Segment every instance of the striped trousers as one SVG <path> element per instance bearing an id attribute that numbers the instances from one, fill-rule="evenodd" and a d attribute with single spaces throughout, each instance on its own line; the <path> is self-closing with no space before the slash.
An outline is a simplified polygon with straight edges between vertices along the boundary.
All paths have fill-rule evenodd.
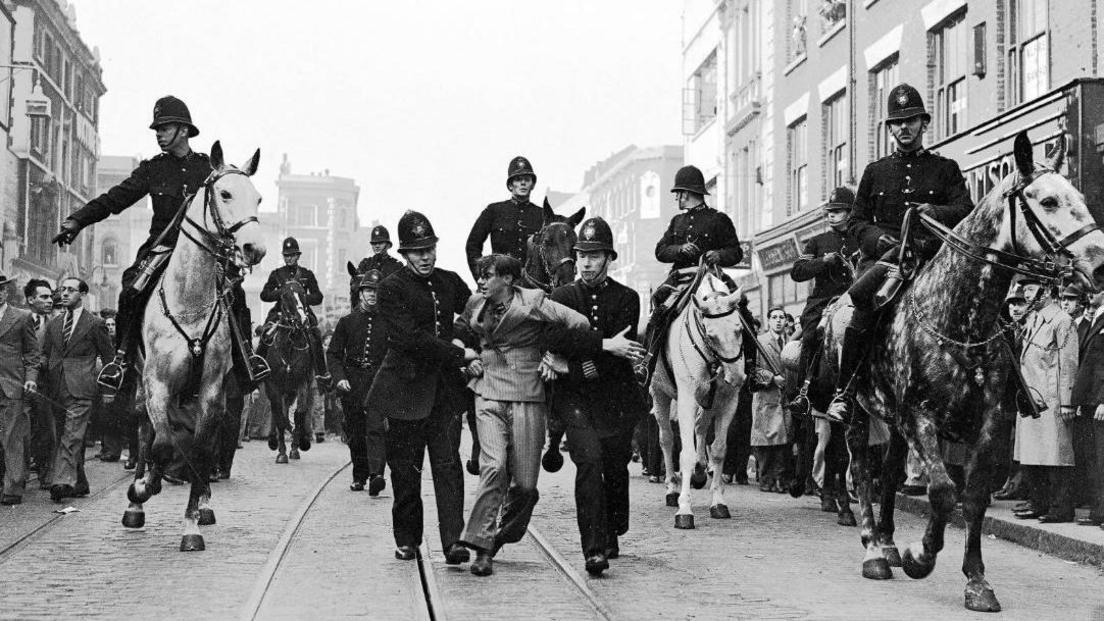
<path id="1" fill-rule="evenodd" d="M 546 431 L 547 405 L 543 402 L 514 402 L 487 400 L 476 397 L 476 421 L 480 443 L 480 481 L 472 511 L 460 540 L 466 544 L 487 550 L 493 549 L 496 539 L 501 543 L 514 543 L 523 538 L 539 495 L 536 488 Z M 501 522 L 497 521 L 501 508 L 502 512 Z"/>

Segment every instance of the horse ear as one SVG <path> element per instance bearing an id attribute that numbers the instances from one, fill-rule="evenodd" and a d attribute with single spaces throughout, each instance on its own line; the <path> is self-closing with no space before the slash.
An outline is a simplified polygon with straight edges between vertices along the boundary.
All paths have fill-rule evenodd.
<path id="1" fill-rule="evenodd" d="M 212 169 L 216 170 L 220 169 L 225 165 L 223 153 L 220 141 L 216 140 L 211 148 L 210 159 Z"/>
<path id="2" fill-rule="evenodd" d="M 347 261 L 347 271 L 351 277 L 357 276 L 357 271 L 355 265 L 351 261 Z"/>
<path id="3" fill-rule="evenodd" d="M 567 219 L 568 224 L 573 228 L 577 227 L 582 220 L 585 216 L 586 211 L 586 207 L 584 206 Z"/>
<path id="4" fill-rule="evenodd" d="M 242 171 L 248 176 L 252 176 L 258 169 L 260 153 L 258 148 L 248 162 L 243 166 Z"/>
<path id="5" fill-rule="evenodd" d="M 1057 141 L 1048 156 L 1047 165 L 1051 170 L 1060 171 L 1065 161 L 1067 144 L 1064 131 L 1059 136 Z"/>
<path id="6" fill-rule="evenodd" d="M 543 223 L 548 224 L 555 221 L 556 217 L 555 213 L 550 206 L 546 197 L 542 208 L 543 218 Z"/>
<path id="7" fill-rule="evenodd" d="M 1028 177 L 1034 172 L 1035 168 L 1033 158 L 1033 146 L 1025 130 L 1018 133 L 1014 141 L 1014 158 L 1019 172 L 1022 177 Z"/>

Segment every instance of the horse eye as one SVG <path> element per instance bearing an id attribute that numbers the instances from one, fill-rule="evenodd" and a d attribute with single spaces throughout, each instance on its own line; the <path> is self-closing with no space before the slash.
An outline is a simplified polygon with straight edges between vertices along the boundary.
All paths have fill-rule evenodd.
<path id="1" fill-rule="evenodd" d="M 224 200 L 228 200 L 231 198 L 231 194 L 227 191 L 226 190 L 222 190 L 221 192 L 220 190 L 220 197 Z"/>
<path id="2" fill-rule="evenodd" d="M 1057 208 L 1059 204 L 1057 199 L 1052 196 L 1044 198 L 1040 202 L 1041 206 L 1047 209 L 1053 209 Z"/>

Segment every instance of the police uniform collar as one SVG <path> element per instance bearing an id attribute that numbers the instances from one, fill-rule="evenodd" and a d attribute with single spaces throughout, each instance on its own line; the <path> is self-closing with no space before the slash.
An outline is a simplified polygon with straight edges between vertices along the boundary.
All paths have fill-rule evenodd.
<path id="1" fill-rule="evenodd" d="M 907 151 L 895 150 L 893 156 L 899 158 L 903 158 L 918 157 L 928 154 L 928 149 L 922 147 L 914 151 Z"/>
<path id="2" fill-rule="evenodd" d="M 580 277 L 578 281 L 580 285 L 589 291 L 599 291 L 605 288 L 609 283 L 610 278 L 607 274 L 598 284 L 590 284 L 585 280 Z"/>
<path id="3" fill-rule="evenodd" d="M 512 195 L 509 199 L 510 202 L 519 207 L 523 207 L 533 205 L 529 199 L 520 200 L 513 196 Z"/>
<path id="4" fill-rule="evenodd" d="M 686 210 L 687 213 L 693 213 L 701 211 L 710 208 L 707 204 L 703 202 L 696 206 Z"/>

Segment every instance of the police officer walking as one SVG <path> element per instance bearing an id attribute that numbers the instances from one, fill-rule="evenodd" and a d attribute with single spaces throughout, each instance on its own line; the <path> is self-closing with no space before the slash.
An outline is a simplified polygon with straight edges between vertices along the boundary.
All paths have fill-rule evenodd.
<path id="1" fill-rule="evenodd" d="M 152 287 L 167 263 L 179 233 L 178 216 L 187 197 L 193 195 L 202 187 L 212 171 L 209 155 L 191 150 L 189 139 L 200 134 L 185 103 L 174 96 L 164 96 L 155 103 L 151 127 L 162 153 L 141 163 L 128 178 L 73 213 L 63 223 L 53 242 L 63 246 L 71 243 L 80 230 L 126 209 L 148 194 L 151 198 L 153 213 L 149 235 L 138 251 L 135 263 L 123 273 L 118 308 L 115 358 L 101 369 L 97 382 L 112 391 L 119 391 L 128 365 L 140 340 L 141 316 Z M 269 374 L 269 367 L 262 357 L 254 355 L 248 338 L 236 338 L 235 367 L 247 372 L 250 380 L 258 381 Z M 234 332 L 248 334 L 249 326 L 248 309 L 239 279 L 235 282 L 231 316 L 237 323 Z"/>
<path id="2" fill-rule="evenodd" d="M 458 544 L 463 526 L 463 479 L 459 458 L 460 424 L 459 413 L 470 400 L 464 396 L 464 381 L 460 369 L 479 355 L 473 350 L 454 343 L 454 321 L 472 294 L 457 273 L 435 267 L 437 238 L 429 221 L 422 213 L 407 211 L 398 222 L 399 250 L 408 265 L 381 282 L 378 290 L 380 313 L 387 329 L 389 349 L 368 393 L 369 416 L 387 416 L 386 450 L 394 494 L 392 513 L 397 559 L 414 560 L 423 535 L 421 483 L 425 454 L 428 450 L 436 500 L 442 548 L 447 564 L 458 564 L 470 560 L 469 551 Z"/>
<path id="3" fill-rule="evenodd" d="M 342 402 L 347 440 L 353 467 L 351 491 L 363 491 L 367 482 L 370 496 L 377 496 L 386 485 L 383 475 L 385 462 L 384 425 L 379 408 L 373 409 L 370 417 L 366 402 L 367 393 L 388 349 L 388 340 L 384 322 L 378 315 L 377 292 L 382 276 L 379 270 L 372 269 L 362 275 L 357 285 L 358 305 L 354 311 L 338 321 L 327 350 L 327 358 Z"/>
<path id="4" fill-rule="evenodd" d="M 880 309 L 892 302 L 892 285 L 877 297 L 888 277 L 899 283 L 901 276 L 897 267 L 904 217 L 910 207 L 952 228 L 974 208 L 958 164 L 923 148 L 923 134 L 931 120 L 918 91 L 908 84 L 899 84 L 888 96 L 886 125 L 895 143 L 896 152 L 868 165 L 861 178 L 849 227 L 850 234 L 857 238 L 866 266 L 880 258 L 853 283 L 848 292 L 855 306 L 851 321 L 845 332 L 835 396 L 826 413 L 830 420 L 847 423 L 852 415 L 852 381 L 867 352 Z M 939 242 L 921 233 L 917 225 L 911 248 L 920 261 L 929 260 L 939 248 Z M 885 292 L 890 294 L 879 307 L 876 297 L 885 298 Z"/>
<path id="5" fill-rule="evenodd" d="M 579 279 L 552 291 L 552 299 L 582 314 L 589 320 L 591 331 L 581 337 L 575 336 L 573 345 L 566 349 L 559 343 L 560 351 L 568 355 L 568 371 L 556 381 L 553 396 L 553 413 L 566 428 L 571 458 L 576 466 L 575 491 L 577 518 L 586 570 L 593 575 L 601 574 L 619 554 L 618 537 L 626 533 L 629 526 L 629 463 L 632 456 L 632 432 L 639 418 L 649 407 L 632 367 L 644 354 L 644 348 L 636 342 L 641 300 L 636 292 L 608 276 L 609 264 L 617 258 L 610 227 L 601 217 L 584 221 L 577 243 Z"/>
<path id="6" fill-rule="evenodd" d="M 467 259 L 474 280 L 480 279 L 475 263 L 483 254 L 483 244 L 489 236 L 491 241 L 491 253 L 513 256 L 525 264 L 527 257 L 527 238 L 543 227 L 543 210 L 530 201 L 530 194 L 535 185 L 537 177 L 529 161 L 524 156 L 517 156 L 509 162 L 506 184 L 512 196 L 508 200 L 490 204 L 481 213 L 472 228 L 465 246 Z"/>
<path id="7" fill-rule="evenodd" d="M 331 378 L 327 366 L 318 321 L 311 307 L 320 305 L 324 298 L 312 271 L 297 264 L 302 254 L 296 238 L 290 237 L 284 239 L 282 246 L 282 254 L 285 265 L 272 271 L 260 294 L 261 302 L 278 302 L 284 286 L 291 286 L 300 290 L 309 320 L 307 333 L 317 381 L 322 389 L 328 388 Z M 270 308 L 265 324 L 265 333 L 269 326 L 278 322 L 279 303 Z M 267 354 L 268 344 L 262 339 L 258 352 L 262 357 Z"/>

